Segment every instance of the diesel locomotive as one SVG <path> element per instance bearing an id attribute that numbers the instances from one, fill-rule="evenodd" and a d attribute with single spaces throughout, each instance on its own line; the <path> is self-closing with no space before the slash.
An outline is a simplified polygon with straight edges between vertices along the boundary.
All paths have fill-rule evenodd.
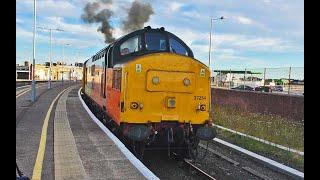
<path id="1" fill-rule="evenodd" d="M 216 136 L 215 130 L 211 127 L 210 112 L 211 89 L 210 84 L 210 72 L 207 66 L 195 58 L 191 49 L 179 38 L 162 27 L 154 29 L 149 26 L 128 34 L 118 39 L 101 50 L 84 62 L 83 72 L 82 91 L 86 101 L 100 120 L 123 140 L 132 145 L 134 151 L 140 158 L 147 147 L 166 148 L 169 153 L 176 150 L 187 156 L 193 153 L 200 140 L 208 141 Z"/>

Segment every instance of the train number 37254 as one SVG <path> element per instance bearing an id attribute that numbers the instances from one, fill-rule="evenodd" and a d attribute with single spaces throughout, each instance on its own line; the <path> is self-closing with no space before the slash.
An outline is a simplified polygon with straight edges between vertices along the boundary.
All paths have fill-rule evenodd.
<path id="1" fill-rule="evenodd" d="M 206 100 L 206 96 L 194 96 L 194 100 Z"/>

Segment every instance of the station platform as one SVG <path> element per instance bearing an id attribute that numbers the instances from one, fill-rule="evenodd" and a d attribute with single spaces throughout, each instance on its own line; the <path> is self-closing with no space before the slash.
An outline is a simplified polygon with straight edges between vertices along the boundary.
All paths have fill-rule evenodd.
<path id="1" fill-rule="evenodd" d="M 62 85 L 56 84 L 49 90 L 43 90 L 42 94 L 38 97 L 36 102 L 29 102 L 29 106 L 26 106 L 28 100 L 23 95 L 16 99 L 17 107 L 24 110 L 17 111 L 16 120 L 16 161 L 19 168 L 25 175 L 33 179 L 54 179 L 58 180 L 63 179 L 158 179 L 156 178 L 150 178 L 153 174 L 149 172 L 143 172 L 141 169 L 148 171 L 141 163 L 135 164 L 136 160 L 134 160 L 126 154 L 121 146 L 114 141 L 113 137 L 109 136 L 103 128 L 93 120 L 92 114 L 88 113 L 88 109 L 84 105 L 82 99 L 79 98 L 79 93 L 80 83 L 70 83 Z M 22 103 L 25 107 L 20 107 Z"/>

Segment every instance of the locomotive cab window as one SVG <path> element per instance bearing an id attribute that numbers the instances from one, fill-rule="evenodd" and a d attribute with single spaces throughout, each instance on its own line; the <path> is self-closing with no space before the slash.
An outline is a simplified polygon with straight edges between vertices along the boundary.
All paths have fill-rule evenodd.
<path id="1" fill-rule="evenodd" d="M 171 52 L 183 55 L 188 56 L 188 53 L 185 47 L 181 44 L 175 39 L 174 38 L 170 38 L 169 41 L 170 48 L 170 52 Z"/>
<path id="2" fill-rule="evenodd" d="M 141 49 L 141 42 L 139 36 L 134 36 L 136 37 L 133 37 L 124 42 L 120 45 L 120 53 L 122 56 L 125 55 L 140 51 Z"/>
<path id="3" fill-rule="evenodd" d="M 146 33 L 145 38 L 146 48 L 147 50 L 156 51 L 165 51 L 167 49 L 166 44 L 166 38 L 163 34 L 157 33 Z"/>

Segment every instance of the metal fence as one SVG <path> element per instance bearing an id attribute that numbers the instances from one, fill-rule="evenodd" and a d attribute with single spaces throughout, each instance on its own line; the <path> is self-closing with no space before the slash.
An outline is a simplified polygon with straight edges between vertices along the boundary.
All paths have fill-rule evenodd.
<path id="1" fill-rule="evenodd" d="M 300 95 L 304 95 L 304 67 L 282 67 L 280 68 L 256 68 L 234 69 L 212 69 L 211 78 L 212 78 L 211 85 L 212 87 L 219 88 L 232 89 L 250 91 L 257 91 L 275 93 L 280 93 Z"/>

